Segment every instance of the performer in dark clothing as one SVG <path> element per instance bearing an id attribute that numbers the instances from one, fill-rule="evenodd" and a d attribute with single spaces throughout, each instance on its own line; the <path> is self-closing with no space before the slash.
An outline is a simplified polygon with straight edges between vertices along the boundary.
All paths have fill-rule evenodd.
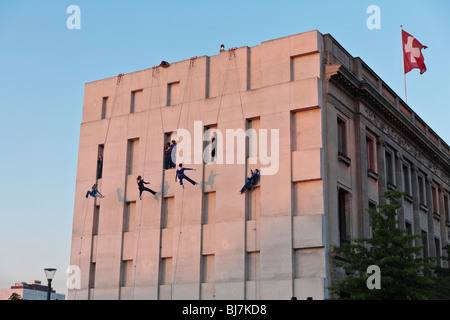
<path id="1" fill-rule="evenodd" d="M 102 177 L 103 160 L 103 156 L 100 155 L 98 158 L 97 165 L 97 179 L 101 179 Z"/>
<path id="2" fill-rule="evenodd" d="M 171 167 L 171 151 L 172 151 L 171 147 L 170 142 L 167 142 L 165 146 L 164 153 L 164 169 L 170 169 Z"/>
<path id="3" fill-rule="evenodd" d="M 149 184 L 149 182 L 145 182 L 142 178 L 143 177 L 139 176 L 137 178 L 137 182 L 139 190 L 139 196 L 141 201 L 142 199 L 142 193 L 143 191 L 147 191 L 153 194 L 154 196 L 156 193 L 156 192 L 146 187 L 144 187 L 144 184 Z"/>
<path id="4" fill-rule="evenodd" d="M 245 184 L 241 190 L 240 191 L 241 195 L 250 185 L 254 185 L 258 182 L 259 176 L 259 170 L 257 169 L 256 168 L 254 173 L 252 169 L 251 172 L 251 176 L 246 178 L 248 179 L 247 180 Z"/>
<path id="5" fill-rule="evenodd" d="M 175 140 L 172 140 L 172 143 L 170 147 L 171 158 L 170 161 L 170 168 L 175 168 L 176 166 L 176 150 L 177 144 Z"/>
<path id="6" fill-rule="evenodd" d="M 180 181 L 180 185 L 184 188 L 183 181 L 183 179 L 185 179 L 191 183 L 191 184 L 196 185 L 197 183 L 185 175 L 184 172 L 186 170 L 192 170 L 196 171 L 196 169 L 188 168 L 184 168 L 182 167 L 182 163 L 179 164 L 179 169 L 177 169 L 175 177 L 175 181 L 177 181 L 177 177 L 178 177 Z"/>

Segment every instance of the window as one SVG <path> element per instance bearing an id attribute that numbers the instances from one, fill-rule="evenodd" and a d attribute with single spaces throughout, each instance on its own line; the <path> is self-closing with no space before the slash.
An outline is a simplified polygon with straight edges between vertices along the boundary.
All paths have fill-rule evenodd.
<path id="1" fill-rule="evenodd" d="M 246 281 L 254 281 L 258 279 L 259 279 L 260 259 L 260 253 L 259 251 L 256 251 L 252 252 L 247 252 L 246 255 Z"/>
<path id="2" fill-rule="evenodd" d="M 431 186 L 432 196 L 432 211 L 435 216 L 439 216 L 440 212 L 439 213 L 438 194 L 438 189 L 433 185 Z"/>
<path id="3" fill-rule="evenodd" d="M 101 115 L 101 119 L 105 119 L 107 115 L 108 98 L 109 97 L 103 97 L 102 100 L 102 106 Z"/>
<path id="4" fill-rule="evenodd" d="M 92 235 L 98 235 L 99 227 L 99 220 L 100 206 L 95 205 L 94 207 L 93 220 L 92 231 Z"/>
<path id="5" fill-rule="evenodd" d="M 422 206 L 426 206 L 425 191 L 425 180 L 423 175 L 419 174 L 418 175 L 418 185 L 419 201 Z"/>
<path id="6" fill-rule="evenodd" d="M 98 146 L 97 166 L 97 171 L 96 173 L 97 179 L 102 179 L 103 161 L 104 146 L 105 145 L 101 144 L 99 145 Z"/>
<path id="7" fill-rule="evenodd" d="M 176 105 L 178 102 L 179 104 L 180 94 L 180 82 L 178 81 L 176 82 L 168 83 L 167 86 L 167 106 L 169 106 Z"/>
<path id="8" fill-rule="evenodd" d="M 137 156 L 139 144 L 139 139 L 130 139 L 128 140 L 127 151 L 127 155 L 126 174 L 129 175 L 134 174 L 137 170 L 138 160 L 138 156 Z"/>
<path id="9" fill-rule="evenodd" d="M 173 168 L 175 168 L 176 164 L 176 140 L 177 136 L 175 131 L 171 132 L 165 133 L 164 138 L 164 161 L 163 165 L 165 170 Z"/>
<path id="10" fill-rule="evenodd" d="M 159 278 L 159 284 L 162 285 L 171 284 L 172 282 L 172 260 L 171 256 L 166 258 L 162 258 L 161 260 L 161 264 Z"/>
<path id="11" fill-rule="evenodd" d="M 136 90 L 131 92 L 130 112 L 130 113 L 134 113 L 138 110 L 140 110 L 142 109 L 143 101 L 143 91 L 141 88 L 140 90 Z"/>
<path id="12" fill-rule="evenodd" d="M 441 260 L 440 258 L 441 254 L 441 250 L 440 239 L 436 237 L 435 236 L 435 240 L 436 257 L 436 262 L 438 266 L 441 266 Z"/>
<path id="13" fill-rule="evenodd" d="M 405 220 L 405 228 L 407 235 L 411 235 L 413 234 L 412 231 L 412 224 L 408 221 Z M 408 246 L 411 247 L 413 246 L 412 240 L 411 238 L 408 242 Z"/>
<path id="14" fill-rule="evenodd" d="M 210 125 L 204 127 L 204 134 L 203 138 L 204 142 L 203 149 L 204 152 L 203 157 L 204 163 L 213 163 L 217 159 L 218 151 L 218 142 L 221 146 L 223 139 L 220 132 L 219 133 L 217 129 L 217 125 Z"/>
<path id="15" fill-rule="evenodd" d="M 366 137 L 367 157 L 367 164 L 369 172 L 375 173 L 376 171 L 376 160 L 375 145 L 374 138 L 368 135 Z"/>
<path id="16" fill-rule="evenodd" d="M 427 232 L 422 230 L 422 238 L 423 246 L 422 250 L 423 258 L 428 258 L 429 256 L 428 245 Z"/>
<path id="17" fill-rule="evenodd" d="M 410 196 L 411 194 L 411 181 L 410 167 L 408 164 L 404 163 L 402 164 L 403 182 L 403 187 L 405 192 L 407 196 Z"/>
<path id="18" fill-rule="evenodd" d="M 446 195 L 444 195 L 444 208 L 445 218 L 447 222 L 447 225 L 449 225 L 450 221 L 450 214 L 449 201 L 449 197 Z"/>
<path id="19" fill-rule="evenodd" d="M 393 153 L 390 151 L 386 150 L 385 155 L 386 178 L 387 186 L 388 188 L 395 189 L 395 166 Z"/>
<path id="20" fill-rule="evenodd" d="M 368 203 L 369 209 L 370 210 L 377 211 L 377 204 L 374 202 L 369 200 L 369 205 Z M 373 237 L 373 233 L 376 227 L 376 225 L 372 222 L 374 221 L 370 220 L 370 223 L 372 235 Z"/>
<path id="21" fill-rule="evenodd" d="M 260 195 L 260 187 L 254 187 L 252 188 L 251 188 L 247 195 L 248 203 L 247 210 L 247 220 L 255 220 L 259 219 L 260 215 L 260 202 L 261 204 Z"/>
<path id="22" fill-rule="evenodd" d="M 215 259 L 215 255 L 214 254 L 211 254 L 207 255 L 202 255 L 201 266 L 201 282 L 204 283 L 210 283 L 214 282 Z"/>
<path id="23" fill-rule="evenodd" d="M 202 224 L 211 224 L 215 223 L 216 199 L 216 193 L 214 192 L 208 192 L 204 194 L 204 204 L 203 219 Z"/>
<path id="24" fill-rule="evenodd" d="M 250 161 L 252 163 L 257 163 L 255 160 L 257 159 L 258 151 L 258 140 L 259 136 L 258 135 L 260 128 L 260 118 L 257 118 L 253 119 L 247 120 L 248 143 L 247 154 L 248 158 L 254 158 L 254 162 Z"/>
<path id="25" fill-rule="evenodd" d="M 174 202 L 174 197 L 167 197 L 163 199 L 162 211 L 161 228 L 165 229 L 166 228 L 172 228 L 173 226 L 174 210 L 175 200 Z"/>
<path id="26" fill-rule="evenodd" d="M 340 117 L 338 117 L 337 120 L 337 128 L 338 148 L 338 153 L 342 154 L 343 155 L 347 155 L 347 134 L 346 121 L 344 120 Z"/>
<path id="27" fill-rule="evenodd" d="M 90 265 L 89 278 L 89 289 L 91 289 L 95 288 L 95 279 L 96 267 L 96 263 L 92 263 L 91 261 Z"/>
<path id="28" fill-rule="evenodd" d="M 123 231 L 124 232 L 129 232 L 134 231 L 135 227 L 136 206 L 136 202 L 125 202 L 124 210 Z"/>
<path id="29" fill-rule="evenodd" d="M 121 287 L 127 287 L 132 286 L 133 282 L 133 260 L 124 260 L 122 261 Z"/>
<path id="30" fill-rule="evenodd" d="M 339 232 L 340 242 L 341 246 L 344 243 L 349 242 L 349 238 L 347 234 L 348 230 L 347 225 L 347 217 L 349 194 L 348 192 L 341 188 L 340 188 L 338 192 L 338 214 Z"/>

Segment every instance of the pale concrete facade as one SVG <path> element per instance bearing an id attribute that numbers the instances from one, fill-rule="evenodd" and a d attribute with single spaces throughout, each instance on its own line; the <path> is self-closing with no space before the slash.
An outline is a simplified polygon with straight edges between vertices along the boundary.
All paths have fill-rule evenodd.
<path id="1" fill-rule="evenodd" d="M 450 148 L 358 58 L 353 58 L 329 35 L 312 31 L 262 43 L 258 46 L 235 48 L 210 57 L 204 56 L 173 63 L 168 68 L 156 67 L 86 84 L 80 139 L 72 240 L 71 264 L 81 267 L 81 289 L 69 290 L 68 299 L 285 299 L 328 298 L 327 288 L 337 275 L 333 269 L 331 248 L 347 238 L 371 234 L 365 207 L 381 202 L 380 194 L 387 188 L 403 188 L 403 164 L 409 168 L 410 194 L 400 215 L 414 233 L 427 231 L 429 254 L 436 253 L 437 238 L 442 245 L 448 242 L 449 223 L 448 212 L 450 164 Z M 197 170 L 188 172 L 188 176 L 203 186 L 194 186 L 186 182 L 184 190 L 175 180 L 175 170 L 163 170 L 163 148 L 173 132 L 180 128 L 199 133 L 194 121 L 202 121 L 200 135 L 207 129 L 277 129 L 279 133 L 279 164 L 277 174 L 261 176 L 258 186 L 242 195 L 238 193 L 251 169 L 268 167 L 246 144 L 246 161 L 242 164 L 203 163 L 186 165 Z M 102 175 L 98 182 L 103 199 L 84 198 L 86 193 L 97 180 L 97 157 L 104 155 Z M 141 201 L 136 183 L 136 175 L 142 175 L 156 195 L 145 192 Z M 386 156 L 391 162 L 387 170 L 394 170 L 388 184 L 385 172 Z M 418 193 L 418 173 L 424 178 L 423 195 Z M 200 152 L 192 141 L 193 159 Z M 433 205 L 432 191 L 439 206 Z M 368 145 L 374 148 L 368 158 Z M 427 200 L 421 206 L 419 196 Z M 255 155 L 258 163 L 251 164 Z"/>

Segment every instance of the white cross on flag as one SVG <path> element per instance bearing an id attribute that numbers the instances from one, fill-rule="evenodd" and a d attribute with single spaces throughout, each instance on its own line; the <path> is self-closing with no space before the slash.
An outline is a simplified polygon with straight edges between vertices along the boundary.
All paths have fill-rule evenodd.
<path id="1" fill-rule="evenodd" d="M 427 48 L 427 46 L 423 46 L 419 41 L 408 33 L 402 30 L 402 45 L 403 49 L 404 69 L 405 74 L 412 70 L 412 69 L 416 68 L 420 69 L 420 74 L 422 74 L 426 71 L 426 67 L 424 61 L 424 57 L 422 54 L 421 50 Z"/>

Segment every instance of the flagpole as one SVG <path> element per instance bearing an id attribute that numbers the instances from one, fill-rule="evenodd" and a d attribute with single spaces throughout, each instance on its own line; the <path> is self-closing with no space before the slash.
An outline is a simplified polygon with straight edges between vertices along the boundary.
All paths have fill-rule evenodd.
<path id="1" fill-rule="evenodd" d="M 406 77 L 404 59 L 405 59 L 404 55 L 403 40 L 403 32 L 402 25 L 400 25 L 401 35 L 402 53 L 402 59 L 404 80 L 404 89 L 405 99 L 405 103 L 407 103 L 407 99 L 406 82 Z"/>

